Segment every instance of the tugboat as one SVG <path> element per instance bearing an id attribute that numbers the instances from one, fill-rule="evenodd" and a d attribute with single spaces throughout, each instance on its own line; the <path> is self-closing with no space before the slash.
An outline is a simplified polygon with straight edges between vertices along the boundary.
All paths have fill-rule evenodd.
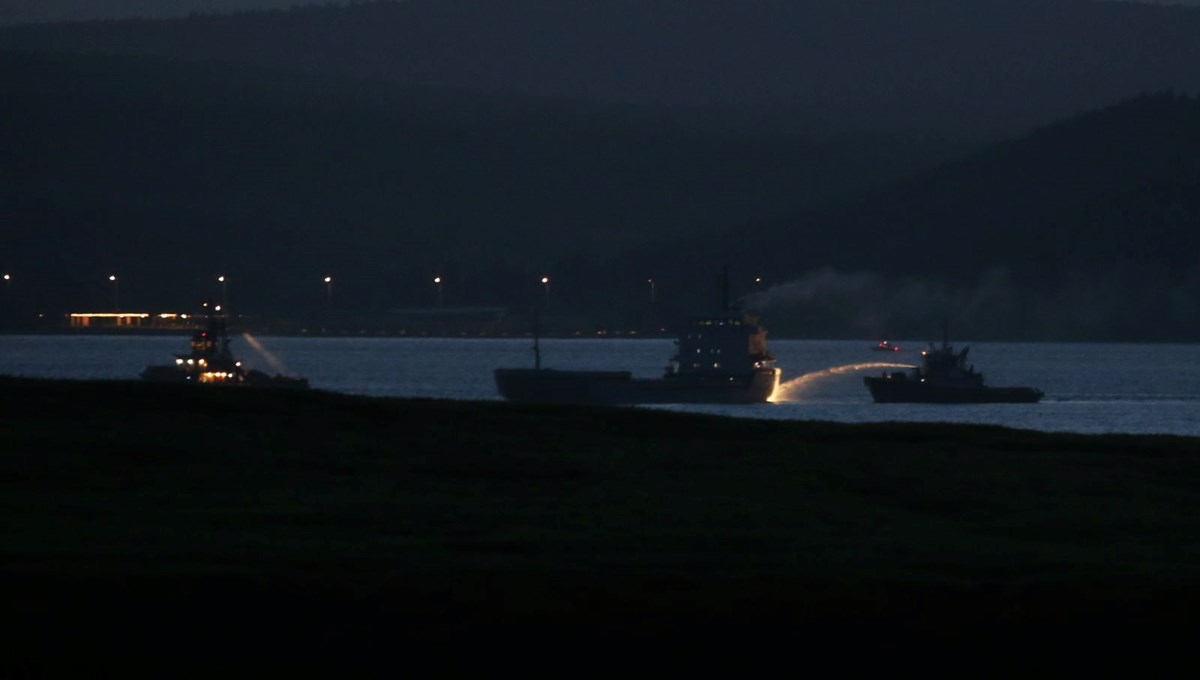
<path id="1" fill-rule="evenodd" d="M 948 343 L 944 329 L 942 345 L 939 349 L 931 343 L 929 349 L 921 351 L 922 365 L 907 371 L 886 372 L 880 377 L 865 377 L 864 382 L 876 403 L 908 402 L 913 403 L 1036 403 L 1045 395 L 1041 390 L 1031 387 L 990 387 L 984 385 L 983 375 L 966 364 L 969 346 L 957 353 Z"/>
<path id="2" fill-rule="evenodd" d="M 781 372 L 766 345 L 766 331 L 752 314 L 735 312 L 725 303 L 725 313 L 691 318 L 676 342 L 678 348 L 661 378 L 634 378 L 630 371 L 600 371 L 542 369 L 536 326 L 534 344 L 535 368 L 500 368 L 493 371 L 498 391 L 507 400 L 524 402 L 617 405 L 642 404 L 746 404 L 768 402 L 778 385 Z"/>
<path id="3" fill-rule="evenodd" d="M 896 352 L 900 351 L 900 347 L 892 344 L 887 340 L 882 340 L 871 348 L 875 351 L 881 351 Z"/>
<path id="4" fill-rule="evenodd" d="M 187 384 L 240 385 L 272 388 L 309 389 L 309 384 L 306 378 L 277 375 L 273 376 L 257 370 L 245 370 L 241 361 L 234 358 L 229 348 L 230 340 L 227 334 L 224 317 L 209 313 L 205 327 L 197 328 L 192 336 L 189 353 L 176 355 L 173 364 L 147 366 L 139 375 L 145 381 Z"/>

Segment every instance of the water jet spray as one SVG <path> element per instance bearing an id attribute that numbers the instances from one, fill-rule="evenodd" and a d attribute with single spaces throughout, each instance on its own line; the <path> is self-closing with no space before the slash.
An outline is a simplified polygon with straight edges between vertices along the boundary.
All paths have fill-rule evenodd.
<path id="1" fill-rule="evenodd" d="M 915 365 L 885 362 L 869 362 L 836 366 L 806 373 L 780 384 L 776 389 L 772 397 L 771 402 L 783 402 L 796 401 L 800 393 L 820 382 L 832 377 L 850 372 L 888 368 L 915 368 Z"/>
<path id="2" fill-rule="evenodd" d="M 262 357 L 263 357 L 276 373 L 283 374 L 287 372 L 282 362 L 273 354 L 264 348 L 261 343 L 248 332 L 243 332 L 242 335 L 249 345 Z"/>

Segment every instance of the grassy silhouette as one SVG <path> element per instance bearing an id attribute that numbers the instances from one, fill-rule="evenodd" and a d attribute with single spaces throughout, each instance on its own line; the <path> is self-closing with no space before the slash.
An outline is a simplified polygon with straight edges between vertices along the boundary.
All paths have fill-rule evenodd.
<path id="1" fill-rule="evenodd" d="M 206 653 L 209 660 L 258 653 L 305 660 L 356 650 L 363 663 L 399 643 L 411 654 L 482 640 L 540 640 L 549 646 L 605 641 L 681 650 L 735 637 L 821 641 L 852 639 L 892 649 L 917 640 L 1062 646 L 1062 631 L 1156 643 L 1192 631 L 1200 555 L 1200 445 L 1190 438 L 1048 434 L 980 426 L 767 422 L 652 411 L 375 398 L 241 389 L 192 389 L 147 384 L 0 379 L 0 496 L 4 519 L 0 555 L 9 620 L 19 629 L 14 645 L 31 659 L 58 658 L 56 649 L 86 646 L 117 657 Z"/>

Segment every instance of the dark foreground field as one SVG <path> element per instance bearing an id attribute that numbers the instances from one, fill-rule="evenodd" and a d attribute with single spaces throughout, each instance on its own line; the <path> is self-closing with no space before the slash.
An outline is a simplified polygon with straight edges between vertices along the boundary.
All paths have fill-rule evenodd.
<path id="1" fill-rule="evenodd" d="M 834 653 L 848 664 L 969 649 L 1009 658 L 1040 652 L 1165 658 L 1200 633 L 1200 440 L 1179 438 L 1050 435 L 986 427 L 790 423 L 698 417 L 652 410 L 561 408 L 154 386 L 134 383 L 69 383 L 4 379 L 0 381 L 0 556 L 7 665 L 33 673 L 62 662 L 155 662 L 166 674 L 198 664 L 255 658 L 273 668 L 320 663 L 400 670 L 416 659 L 445 665 L 535 666 L 568 653 L 575 659 L 563 674 L 649 657 L 664 661 L 734 660 L 747 668 L 787 656 L 796 668 Z"/>

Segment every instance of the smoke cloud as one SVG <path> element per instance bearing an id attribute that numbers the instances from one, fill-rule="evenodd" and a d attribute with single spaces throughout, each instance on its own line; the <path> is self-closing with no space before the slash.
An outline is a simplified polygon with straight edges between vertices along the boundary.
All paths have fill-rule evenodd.
<path id="1" fill-rule="evenodd" d="M 846 272 L 823 266 L 796 279 L 744 297 L 740 304 L 767 316 L 771 330 L 797 337 L 829 337 L 939 339 L 943 320 L 948 322 L 951 334 L 960 339 L 1144 341 L 1194 337 L 1200 330 L 1200 268 L 1180 280 L 1141 276 L 1087 276 L 1069 273 L 1060 276 L 1058 285 L 1048 288 L 1025 284 L 1001 266 L 985 270 L 969 285 L 952 285 L 943 280 L 885 275 L 863 271 Z"/>

